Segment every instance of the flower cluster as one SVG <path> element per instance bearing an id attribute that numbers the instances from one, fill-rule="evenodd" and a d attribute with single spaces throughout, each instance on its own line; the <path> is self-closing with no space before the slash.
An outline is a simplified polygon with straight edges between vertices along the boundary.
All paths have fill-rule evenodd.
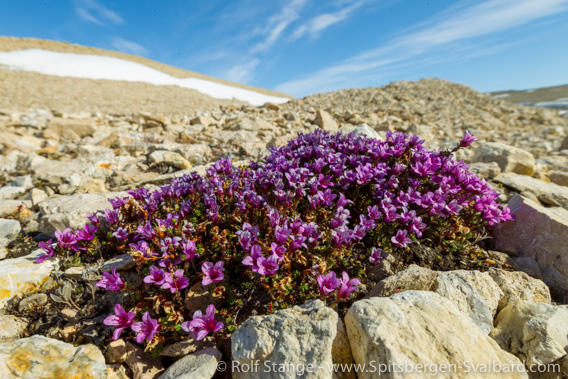
<path id="1" fill-rule="evenodd" d="M 90 225 L 79 231 L 68 229 L 56 233 L 57 243 L 54 248 L 51 241 L 40 246 L 45 252 L 37 261 L 47 259 L 58 253 L 73 253 L 88 263 L 101 254 L 105 259 L 127 252 L 136 259 L 140 280 L 126 283 L 117 271 L 104 274 L 96 286 L 111 291 L 129 290 L 125 303 L 131 311 L 127 313 L 122 306 L 115 306 L 115 315 L 106 318 L 105 325 L 117 326 L 114 338 L 127 328 L 136 334 L 137 342 L 159 343 L 161 338 L 177 339 L 181 332 L 191 333 L 197 340 L 222 331 L 225 324 L 215 319 L 216 310 L 230 326 L 238 323 L 236 316 L 251 298 L 263 291 L 286 306 L 320 296 L 331 302 L 349 300 L 366 277 L 366 272 L 390 254 L 400 258 L 415 241 L 434 244 L 449 240 L 472 241 L 486 226 L 512 219 L 510 212 L 496 203 L 498 193 L 483 180 L 469 172 L 466 164 L 453 159 L 452 152 L 474 142 L 476 138 L 467 134 L 453 151 L 429 151 L 418 137 L 389 132 L 385 142 L 360 136 L 338 134 L 332 135 L 319 131 L 310 134 L 300 135 L 283 147 L 271 149 L 263 164 L 251 163 L 245 167 L 234 167 L 229 159 L 221 159 L 212 165 L 203 177 L 195 173 L 175 179 L 169 184 L 152 191 L 142 188 L 128 192 L 129 196 L 111 200 L 112 208 L 89 216 Z M 209 304 L 204 316 L 201 309 L 190 309 L 181 292 L 197 284 L 220 299 L 219 309 Z M 139 314 L 143 321 L 133 322 Z"/>

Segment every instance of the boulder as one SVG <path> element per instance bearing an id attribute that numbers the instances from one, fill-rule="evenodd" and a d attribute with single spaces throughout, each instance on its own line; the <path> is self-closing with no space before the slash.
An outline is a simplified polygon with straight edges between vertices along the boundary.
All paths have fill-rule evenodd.
<path id="1" fill-rule="evenodd" d="M 164 370 L 164 368 L 160 360 L 154 357 L 149 353 L 145 353 L 140 346 L 127 342 L 126 345 L 126 357 L 125 362 L 133 372 L 134 379 L 158 379 Z"/>
<path id="2" fill-rule="evenodd" d="M 377 132 L 368 125 L 366 124 L 359 124 L 352 132 L 356 135 L 363 135 L 369 138 L 371 138 L 379 140 L 383 140 L 378 132 Z"/>
<path id="3" fill-rule="evenodd" d="M 318 126 L 322 129 L 331 133 L 337 132 L 338 131 L 338 127 L 337 123 L 333 117 L 326 111 L 321 109 L 318 109 L 316 115 L 316 121 Z"/>
<path id="4" fill-rule="evenodd" d="M 307 303 L 300 307 L 289 308 L 268 316 L 254 316 L 246 320 L 232 335 L 232 356 L 234 364 L 233 378 L 296 378 L 299 374 L 293 369 L 310 365 L 316 368 L 323 367 L 312 372 L 304 372 L 304 378 L 330 378 L 330 373 L 328 369 L 332 364 L 332 345 L 337 333 L 337 313 L 324 305 L 323 301 L 315 300 Z M 248 372 L 242 372 L 237 368 L 256 364 L 257 369 Z M 282 367 L 290 368 L 285 372 L 277 372 Z"/>
<path id="5" fill-rule="evenodd" d="M 487 273 L 499 287 L 503 291 L 503 295 L 499 301 L 498 310 L 500 310 L 509 304 L 512 304 L 518 301 L 540 302 L 550 304 L 551 302 L 550 290 L 542 280 L 536 279 L 523 272 L 512 272 L 494 268 L 490 268 Z"/>
<path id="6" fill-rule="evenodd" d="M 548 172 L 548 176 L 552 182 L 561 186 L 568 186 L 568 171 L 565 171 L 553 170 Z"/>
<path id="7" fill-rule="evenodd" d="M 515 195 L 507 204 L 516 220 L 498 224 L 494 229 L 494 238 L 497 249 L 520 257 L 533 257 L 538 264 L 544 282 L 549 286 L 553 296 L 565 297 L 568 290 L 568 211 L 562 208 L 545 208 L 519 195 Z"/>
<path id="8" fill-rule="evenodd" d="M 479 144 L 479 146 L 476 150 L 473 159 L 474 162 L 496 162 L 500 167 L 502 172 L 513 172 L 518 174 L 532 176 L 535 171 L 535 158 L 531 153 L 519 148 L 518 148 L 497 142 L 485 142 Z"/>
<path id="9" fill-rule="evenodd" d="M 473 371 L 494 362 L 517 370 L 510 377 L 527 377 L 522 364 L 519 359 L 500 348 L 498 344 L 453 305 L 450 301 L 435 293 L 426 291 L 406 291 L 387 298 L 376 297 L 355 302 L 344 318 L 355 363 L 367 367 L 376 367 L 375 372 L 358 372 L 358 379 L 375 378 L 379 375 L 391 378 L 402 378 L 440 374 L 443 366 L 451 378 L 470 378 Z M 414 368 L 413 374 L 408 372 Z"/>
<path id="10" fill-rule="evenodd" d="M 58 259 L 50 259 L 38 264 L 35 263 L 36 258 L 44 252 L 39 249 L 26 256 L 11 259 L 3 260 L 0 265 L 0 309 L 2 309 L 8 301 L 15 296 L 33 291 L 39 283 L 39 286 L 48 279 L 52 271 L 58 269 L 60 264 Z"/>
<path id="11" fill-rule="evenodd" d="M 176 152 L 159 150 L 151 153 L 148 157 L 150 163 L 154 164 L 158 164 L 162 163 L 176 168 L 182 170 L 190 169 L 192 166 L 190 162 L 186 160 L 183 156 Z"/>
<path id="12" fill-rule="evenodd" d="M 84 137 L 92 136 L 96 129 L 94 125 L 94 121 L 91 119 L 66 119 L 57 117 L 52 119 L 51 119 L 47 127 L 43 132 L 43 138 L 49 139 L 60 140 L 61 138 L 73 140 L 77 140 Z"/>
<path id="13" fill-rule="evenodd" d="M 475 174 L 480 177 L 488 179 L 492 179 L 501 173 L 501 169 L 496 162 L 477 162 L 470 165 L 469 171 Z"/>
<path id="14" fill-rule="evenodd" d="M 0 343 L 10 342 L 21 338 L 24 332 L 28 327 L 28 323 L 21 318 L 11 315 L 0 315 Z"/>
<path id="15" fill-rule="evenodd" d="M 177 361 L 164 372 L 160 379 L 211 379 L 217 371 L 217 366 L 218 362 L 222 357 L 221 353 L 217 350 L 213 348 L 206 348 L 195 353 L 184 357 Z"/>
<path id="16" fill-rule="evenodd" d="M 100 194 L 82 194 L 67 196 L 62 196 L 39 203 L 39 215 L 38 219 L 41 232 L 53 236 L 56 230 L 63 230 L 67 228 L 79 229 L 86 225 L 88 221 L 85 214 L 112 208 L 107 199 L 126 196 L 126 193 L 118 192 Z"/>
<path id="17" fill-rule="evenodd" d="M 27 188 L 23 187 L 9 186 L 5 186 L 0 188 L 0 201 L 2 200 L 6 200 L 15 199 L 19 197 L 24 194 L 25 194 Z"/>
<path id="18" fill-rule="evenodd" d="M 526 176 L 513 174 L 514 173 L 504 173 L 506 174 L 501 174 L 494 178 L 495 181 L 519 192 L 532 192 L 541 203 L 551 206 L 562 207 L 568 210 L 568 187 L 560 186 L 556 184 L 546 182 Z"/>
<path id="19" fill-rule="evenodd" d="M 17 220 L 9 219 L 0 219 L 0 239 L 3 238 L 8 239 L 6 240 L 11 241 L 17 238 L 21 230 L 21 225 Z"/>
<path id="20" fill-rule="evenodd" d="M 495 329 L 490 334 L 502 348 L 518 356 L 529 367 L 534 364 L 545 364 L 550 363 L 565 355 L 568 350 L 568 308 L 564 306 L 556 306 L 549 304 L 520 301 L 509 305 L 500 312 L 495 321 Z"/>
<path id="21" fill-rule="evenodd" d="M 107 378 L 107 370 L 103 355 L 97 347 L 91 344 L 76 347 L 67 343 L 38 335 L 0 344 L 0 377 L 7 379 L 14 378 L 27 378 L 31 379 L 42 378 L 86 378 L 100 379 Z"/>

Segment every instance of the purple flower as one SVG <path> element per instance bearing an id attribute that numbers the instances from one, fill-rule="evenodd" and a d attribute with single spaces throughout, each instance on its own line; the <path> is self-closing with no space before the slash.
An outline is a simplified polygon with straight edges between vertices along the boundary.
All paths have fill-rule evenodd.
<path id="1" fill-rule="evenodd" d="M 254 271 L 255 266 L 258 270 L 258 267 L 257 262 L 259 258 L 263 257 L 260 245 L 254 245 L 251 249 L 251 255 L 245 257 L 243 261 L 242 260 L 242 264 L 248 266 L 252 266 Z"/>
<path id="2" fill-rule="evenodd" d="M 89 221 L 92 225 L 97 226 L 98 226 L 100 222 L 98 218 L 96 211 L 95 213 L 88 213 L 86 216 Z"/>
<path id="3" fill-rule="evenodd" d="M 53 257 L 56 253 L 55 249 L 53 247 L 52 239 L 50 239 L 46 242 L 42 241 L 38 244 L 39 248 L 46 252 L 40 255 L 36 258 L 35 263 L 40 263 L 44 261 L 49 258 Z"/>
<path id="4" fill-rule="evenodd" d="M 341 280 L 336 278 L 335 272 L 330 272 L 326 275 L 318 275 L 316 279 L 318 283 L 320 291 L 326 296 L 327 296 L 342 284 Z"/>
<path id="5" fill-rule="evenodd" d="M 193 315 L 192 321 L 186 321 L 181 324 L 182 330 L 188 332 L 192 332 L 196 334 L 196 340 L 199 341 L 205 338 L 209 333 L 213 333 L 221 330 L 224 326 L 222 322 L 215 322 L 215 306 L 211 303 L 206 310 L 206 314 L 207 315 L 203 316 L 201 311 L 196 311 Z"/>
<path id="6" fill-rule="evenodd" d="M 201 267 L 203 274 L 204 272 L 204 277 L 202 281 L 202 286 L 207 286 L 214 282 L 218 282 L 224 279 L 223 268 L 224 261 L 219 261 L 214 265 L 210 262 L 204 262 Z"/>
<path id="7" fill-rule="evenodd" d="M 147 222 L 144 226 L 140 225 L 138 226 L 136 231 L 145 238 L 149 240 L 153 239 L 156 235 L 154 230 L 150 222 Z"/>
<path id="8" fill-rule="evenodd" d="M 184 277 L 184 273 L 182 269 L 179 269 L 174 272 L 174 275 L 166 274 L 165 281 L 160 288 L 165 289 L 170 289 L 171 293 L 174 293 L 185 288 L 189 286 L 189 278 Z"/>
<path id="9" fill-rule="evenodd" d="M 58 241 L 58 246 L 64 249 L 69 249 L 73 251 L 76 251 L 81 248 L 78 246 L 79 242 L 77 238 L 73 233 L 71 228 L 68 228 L 62 231 L 55 231 L 55 235 Z"/>
<path id="10" fill-rule="evenodd" d="M 351 294 L 351 293 L 355 291 L 357 287 L 361 282 L 359 279 L 349 279 L 349 275 L 344 271 L 342 273 L 341 286 L 338 292 L 338 297 L 343 299 L 347 299 Z"/>
<path id="11" fill-rule="evenodd" d="M 478 139 L 477 137 L 473 136 L 468 132 L 470 131 L 466 131 L 466 132 L 459 144 L 460 147 L 467 147 L 469 146 Z"/>
<path id="12" fill-rule="evenodd" d="M 138 333 L 136 339 L 136 343 L 142 343 L 144 340 L 151 341 L 156 333 L 158 333 L 161 328 L 161 326 L 157 320 L 151 318 L 149 311 L 146 311 L 142 317 L 142 321 L 134 323 L 131 328 L 133 331 Z"/>
<path id="13" fill-rule="evenodd" d="M 128 231 L 127 229 L 123 227 L 119 227 L 112 235 L 120 242 L 123 242 L 127 240 L 128 238 Z"/>
<path id="14" fill-rule="evenodd" d="M 369 262 L 374 265 L 376 265 L 382 260 L 383 256 L 383 251 L 382 249 L 373 247 L 369 258 Z"/>
<path id="15" fill-rule="evenodd" d="M 88 225 L 89 224 L 85 225 L 83 230 L 77 230 L 76 235 L 79 240 L 90 241 L 94 238 L 94 235 L 98 228 L 96 226 Z"/>
<path id="16" fill-rule="evenodd" d="M 110 291 L 119 291 L 126 287 L 126 283 L 120 278 L 120 274 L 116 272 L 116 267 L 113 267 L 112 273 L 104 272 L 102 275 L 102 279 L 98 282 L 97 282 L 96 286 Z"/>
<path id="17" fill-rule="evenodd" d="M 151 266 L 150 268 L 149 275 L 148 275 L 143 279 L 144 283 L 151 284 L 149 283 L 154 283 L 154 284 L 159 286 L 163 285 L 166 279 L 166 275 L 164 270 L 159 268 L 155 266 Z"/>
<path id="18" fill-rule="evenodd" d="M 277 272 L 279 268 L 278 261 L 278 256 L 274 254 L 269 257 L 270 258 L 265 258 L 264 256 L 260 257 L 257 261 L 258 269 L 258 273 L 261 275 L 273 275 Z"/>
<path id="19" fill-rule="evenodd" d="M 114 308 L 115 311 L 115 315 L 110 315 L 104 319 L 103 324 L 109 326 L 117 326 L 113 333 L 113 340 L 118 340 L 123 330 L 128 327 L 132 326 L 135 313 L 133 312 L 126 312 L 120 304 L 116 304 Z"/>
<path id="20" fill-rule="evenodd" d="M 118 217 L 119 211 L 117 210 L 112 210 L 106 209 L 103 215 L 106 221 L 109 225 L 113 225 L 117 223 L 118 221 Z"/>
<path id="21" fill-rule="evenodd" d="M 194 241 L 190 240 L 182 244 L 183 251 L 183 254 L 187 257 L 185 257 L 184 261 L 187 261 L 199 256 L 199 254 L 196 254 L 196 246 Z"/>
<path id="22" fill-rule="evenodd" d="M 392 237 L 391 240 L 394 245 L 403 248 L 407 246 L 407 244 L 411 243 L 412 241 L 411 239 L 407 237 L 407 231 L 405 230 L 398 230 L 395 236 Z"/>

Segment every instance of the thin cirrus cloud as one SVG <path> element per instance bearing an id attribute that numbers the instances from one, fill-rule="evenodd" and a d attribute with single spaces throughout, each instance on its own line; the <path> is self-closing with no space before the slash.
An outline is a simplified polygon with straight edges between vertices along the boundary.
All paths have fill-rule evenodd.
<path id="1" fill-rule="evenodd" d="M 445 12 L 414 29 L 403 32 L 381 46 L 365 51 L 342 62 L 294 80 L 277 85 L 276 90 L 298 96 L 316 92 L 321 92 L 340 87 L 353 86 L 359 77 L 369 77 L 394 65 L 410 59 L 415 59 L 427 53 L 439 53 L 456 45 L 475 38 L 503 32 L 564 11 L 568 10 L 568 0 L 487 0 L 467 7 L 457 7 Z"/>
<path id="2" fill-rule="evenodd" d="M 324 13 L 312 18 L 302 25 L 297 28 L 291 35 L 290 40 L 293 41 L 308 35 L 313 39 L 319 37 L 320 33 L 329 27 L 342 21 L 348 18 L 352 12 L 363 5 L 364 1 L 358 1 L 335 12 Z"/>
<path id="3" fill-rule="evenodd" d="M 138 55 L 144 55 L 148 52 L 144 47 L 139 44 L 135 42 L 123 39 L 119 37 L 115 37 L 111 39 L 110 44 L 113 49 L 126 53 Z"/>
<path id="4" fill-rule="evenodd" d="M 115 12 L 109 9 L 95 0 L 76 0 L 74 10 L 79 17 L 85 21 L 93 23 L 99 25 L 105 25 L 106 22 L 109 22 L 113 24 L 123 24 L 124 22 L 123 18 Z"/>

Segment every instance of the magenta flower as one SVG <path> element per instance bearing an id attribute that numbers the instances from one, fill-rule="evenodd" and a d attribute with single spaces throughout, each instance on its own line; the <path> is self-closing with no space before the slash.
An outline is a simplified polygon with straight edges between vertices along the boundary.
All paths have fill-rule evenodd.
<path id="1" fill-rule="evenodd" d="M 319 275 L 316 277 L 321 292 L 326 296 L 327 296 L 342 284 L 341 280 L 336 278 L 335 272 L 330 272 L 326 275 Z"/>
<path id="2" fill-rule="evenodd" d="M 119 227 L 112 235 L 120 242 L 122 242 L 126 241 L 128 237 L 128 233 L 127 229 L 123 227 Z"/>
<path id="3" fill-rule="evenodd" d="M 460 147 L 467 147 L 469 146 L 478 139 L 477 137 L 473 136 L 467 131 L 466 132 L 459 144 Z"/>
<path id="4" fill-rule="evenodd" d="M 190 240 L 182 244 L 183 251 L 183 254 L 187 257 L 185 257 L 184 261 L 187 261 L 199 256 L 199 254 L 196 254 L 196 246 L 194 241 Z"/>
<path id="5" fill-rule="evenodd" d="M 203 274 L 204 272 L 204 277 L 202 281 L 202 286 L 207 286 L 214 282 L 218 282 L 224 279 L 223 268 L 224 261 L 219 261 L 214 265 L 210 262 L 204 262 L 201 267 Z"/>
<path id="6" fill-rule="evenodd" d="M 73 251 L 76 251 L 81 248 L 78 246 L 79 242 L 77 238 L 73 233 L 71 228 L 68 228 L 62 231 L 55 231 L 55 235 L 58 241 L 58 246 L 64 249 L 69 249 Z"/>
<path id="7" fill-rule="evenodd" d="M 182 269 L 179 269 L 174 272 L 174 275 L 166 274 L 165 281 L 160 288 L 165 289 L 170 289 L 171 293 L 174 293 L 189 286 L 189 278 L 184 277 L 184 273 Z"/>
<path id="8" fill-rule="evenodd" d="M 359 279 L 352 279 L 350 280 L 349 276 L 344 270 L 342 273 L 341 286 L 338 292 L 338 297 L 343 299 L 347 299 L 351 294 L 351 293 L 355 291 L 357 287 L 361 282 Z"/>
<path id="9" fill-rule="evenodd" d="M 98 282 L 97 282 L 96 286 L 110 291 L 119 291 L 126 287 L 126 283 L 120 278 L 120 274 L 116 272 L 116 267 L 113 267 L 112 273 L 104 272 L 102 275 L 102 279 Z"/>
<path id="10" fill-rule="evenodd" d="M 411 239 L 407 237 L 407 231 L 405 230 L 398 230 L 398 231 L 395 236 L 391 237 L 391 242 L 396 246 L 401 247 L 403 248 L 407 246 L 407 244 L 411 243 L 413 241 Z"/>
<path id="11" fill-rule="evenodd" d="M 104 319 L 103 324 L 109 326 L 117 326 L 113 333 L 113 340 L 118 340 L 123 330 L 128 327 L 132 326 L 135 313 L 133 312 L 126 312 L 120 304 L 116 304 L 114 308 L 115 311 L 115 315 L 110 315 Z"/>
<path id="12" fill-rule="evenodd" d="M 382 256 L 383 250 L 379 248 L 375 248 L 373 247 L 369 258 L 369 262 L 374 265 L 376 265 L 381 261 L 383 257 Z"/>
<path id="13" fill-rule="evenodd" d="M 155 266 L 151 266 L 150 268 L 149 275 L 148 275 L 143 279 L 144 283 L 148 284 L 153 283 L 159 286 L 163 285 L 165 283 L 166 275 L 163 269 L 161 269 Z"/>
<path id="14" fill-rule="evenodd" d="M 192 332 L 196 334 L 196 340 L 199 341 L 206 337 L 209 333 L 213 333 L 221 330 L 224 326 L 222 322 L 215 322 L 215 306 L 211 303 L 206 310 L 206 314 L 207 315 L 203 316 L 201 311 L 196 311 L 193 316 L 193 320 L 184 322 L 181 325 L 182 329 L 187 332 Z"/>
<path id="15" fill-rule="evenodd" d="M 156 333 L 161 329 L 161 326 L 157 320 L 151 318 L 150 314 L 147 310 L 142 317 L 142 321 L 134 323 L 131 328 L 133 331 L 138 333 L 136 339 L 136 343 L 142 343 L 144 340 L 151 341 Z"/>
<path id="16" fill-rule="evenodd" d="M 261 257 L 257 260 L 258 270 L 257 272 L 261 275 L 273 275 L 277 272 L 279 268 L 278 261 L 278 257 L 275 253 L 268 258 Z"/>
<path id="17" fill-rule="evenodd" d="M 83 230 L 77 230 L 76 235 L 79 240 L 90 241 L 94 238 L 94 235 L 98 228 L 96 226 L 88 225 L 89 224 L 85 225 Z"/>
<path id="18" fill-rule="evenodd" d="M 56 253 L 55 249 L 53 247 L 52 239 L 50 239 L 46 242 L 42 241 L 38 244 L 39 248 L 46 252 L 40 255 L 36 258 L 35 263 L 40 263 L 44 261 L 49 258 L 53 257 Z"/>

